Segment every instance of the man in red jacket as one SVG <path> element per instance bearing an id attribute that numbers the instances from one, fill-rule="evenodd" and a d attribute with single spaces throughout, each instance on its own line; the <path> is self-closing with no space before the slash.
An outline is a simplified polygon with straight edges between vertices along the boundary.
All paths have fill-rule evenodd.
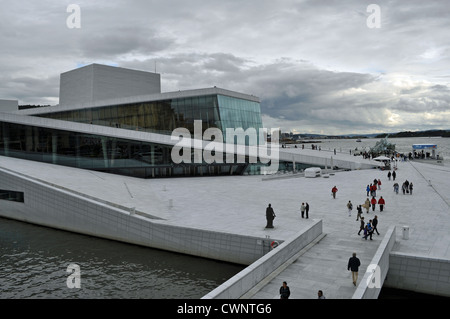
<path id="1" fill-rule="evenodd" d="M 334 186 L 331 191 L 332 191 L 332 194 L 333 198 L 336 198 L 336 194 L 338 190 L 336 186 Z"/>
<path id="2" fill-rule="evenodd" d="M 372 208 L 373 211 L 375 211 L 375 206 L 377 202 L 374 196 L 373 196 L 371 200 Z"/>
<path id="3" fill-rule="evenodd" d="M 381 196 L 379 200 L 378 199 L 378 203 L 380 206 L 380 212 L 382 212 L 385 204 L 385 201 L 382 196 Z"/>

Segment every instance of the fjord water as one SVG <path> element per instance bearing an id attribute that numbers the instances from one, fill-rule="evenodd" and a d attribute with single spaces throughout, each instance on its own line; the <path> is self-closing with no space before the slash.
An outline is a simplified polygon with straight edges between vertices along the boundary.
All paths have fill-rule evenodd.
<path id="1" fill-rule="evenodd" d="M 87 299 L 179 299 L 193 299 L 200 298 L 243 269 L 243 266 L 194 257 L 72 233 L 0 218 L 0 299 L 57 299 L 64 298 Z M 68 288 L 74 285 L 72 279 L 68 286 L 67 281 L 73 273 L 66 270 L 72 263 L 80 267 L 80 288 Z"/>

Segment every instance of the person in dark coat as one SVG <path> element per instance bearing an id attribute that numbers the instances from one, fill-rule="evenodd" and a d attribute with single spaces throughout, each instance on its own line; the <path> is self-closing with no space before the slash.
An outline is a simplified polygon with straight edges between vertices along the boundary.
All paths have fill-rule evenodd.
<path id="1" fill-rule="evenodd" d="M 364 230 L 365 226 L 365 224 L 364 217 L 361 217 L 360 222 L 360 229 L 358 233 L 359 236 L 360 234 L 360 232 Z"/>
<path id="2" fill-rule="evenodd" d="M 266 228 L 274 228 L 273 225 L 273 221 L 276 216 L 272 207 L 271 208 L 271 204 L 269 204 L 266 210 L 266 217 L 267 223 Z"/>
<path id="3" fill-rule="evenodd" d="M 377 234 L 380 235 L 377 229 L 378 220 L 376 215 L 372 221 L 372 225 L 374 233 L 376 231 Z"/>
<path id="4" fill-rule="evenodd" d="M 352 278 L 354 286 L 356 286 L 356 282 L 357 282 L 359 266 L 361 265 L 360 260 L 356 257 L 356 253 L 353 253 L 352 257 L 349 259 L 348 264 L 348 270 L 352 272 Z"/>
<path id="5" fill-rule="evenodd" d="M 288 299 L 290 295 L 290 291 L 289 286 L 288 287 L 286 282 L 285 280 L 280 288 L 280 292 L 279 290 L 280 295 L 280 299 Z"/>
<path id="6" fill-rule="evenodd" d="M 305 211 L 307 220 L 309 217 L 309 204 L 306 202 Z"/>

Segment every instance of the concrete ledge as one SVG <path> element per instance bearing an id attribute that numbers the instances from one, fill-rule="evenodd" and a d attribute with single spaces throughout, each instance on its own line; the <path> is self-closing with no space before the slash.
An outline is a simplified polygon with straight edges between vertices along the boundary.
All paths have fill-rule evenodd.
<path id="1" fill-rule="evenodd" d="M 316 238 L 322 234 L 322 220 L 318 220 L 306 230 L 298 234 L 287 240 L 277 247 L 253 263 L 248 267 L 203 297 L 202 299 L 238 299 L 254 287 L 287 261 Z"/>
<path id="2" fill-rule="evenodd" d="M 377 299 L 380 292 L 389 269 L 389 256 L 396 239 L 395 226 L 391 226 L 388 230 L 377 250 L 361 281 L 351 299 Z"/>

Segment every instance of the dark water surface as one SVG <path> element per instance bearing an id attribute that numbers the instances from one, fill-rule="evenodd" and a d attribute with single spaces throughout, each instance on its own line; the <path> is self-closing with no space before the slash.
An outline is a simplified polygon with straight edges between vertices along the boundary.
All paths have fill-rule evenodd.
<path id="1" fill-rule="evenodd" d="M 244 266 L 221 262 L 174 253 L 57 230 L 7 219 L 0 218 L 0 299 L 41 299 L 48 298 L 101 299 L 114 298 L 133 299 L 137 298 L 156 299 L 195 299 L 200 298 L 242 270 Z M 76 275 L 66 270 L 73 263 L 80 267 L 79 277 L 80 288 L 68 288 L 67 279 Z M 73 286 L 76 281 L 70 280 L 69 286 Z"/>

